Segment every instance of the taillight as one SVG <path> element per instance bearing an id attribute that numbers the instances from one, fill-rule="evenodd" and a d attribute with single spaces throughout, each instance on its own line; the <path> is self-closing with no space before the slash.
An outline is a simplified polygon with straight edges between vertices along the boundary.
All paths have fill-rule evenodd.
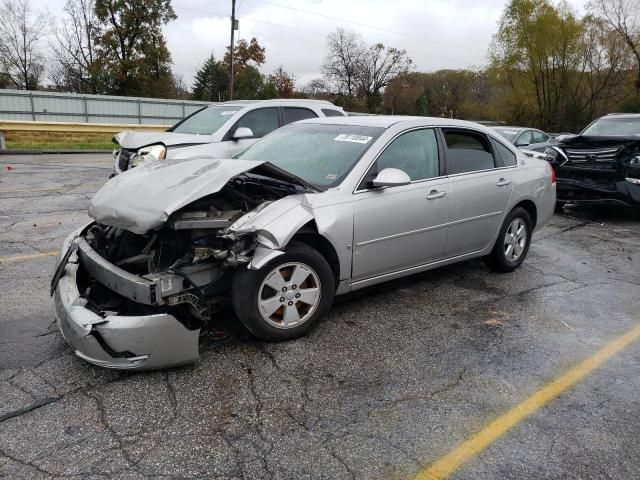
<path id="1" fill-rule="evenodd" d="M 551 165 L 549 165 L 551 169 L 551 182 L 552 186 L 556 187 L 556 169 Z"/>

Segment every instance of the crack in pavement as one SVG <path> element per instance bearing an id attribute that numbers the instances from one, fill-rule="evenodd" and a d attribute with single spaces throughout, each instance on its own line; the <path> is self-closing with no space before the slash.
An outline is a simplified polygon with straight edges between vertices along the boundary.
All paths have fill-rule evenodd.
<path id="1" fill-rule="evenodd" d="M 25 414 L 47 405 L 54 403 L 61 399 L 63 397 L 46 397 L 42 399 L 34 402 L 22 408 L 0 415 L 0 423 L 12 418 L 18 417 Z M 35 398 L 33 395 L 26 391 L 24 392 Z M 18 388 L 22 389 L 16 386 Z"/>

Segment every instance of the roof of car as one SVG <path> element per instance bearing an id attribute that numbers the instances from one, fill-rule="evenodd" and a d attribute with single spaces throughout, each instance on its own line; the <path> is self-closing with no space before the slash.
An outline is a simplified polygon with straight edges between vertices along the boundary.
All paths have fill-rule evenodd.
<path id="1" fill-rule="evenodd" d="M 267 100 L 236 100 L 216 103 L 209 106 L 236 106 L 243 107 L 256 104 L 267 105 L 274 105 L 278 106 L 285 105 L 306 105 L 310 106 L 313 105 L 321 107 L 326 107 L 341 110 L 341 108 L 326 100 L 298 99 L 271 99 Z"/>
<path id="2" fill-rule="evenodd" d="M 621 117 L 636 118 L 640 116 L 640 113 L 610 113 L 605 116 L 606 117 L 614 116 L 617 117 Z"/>
<path id="3" fill-rule="evenodd" d="M 531 127 L 511 126 L 505 126 L 499 125 L 501 126 L 490 126 L 489 128 L 495 129 L 496 130 L 500 129 L 509 130 L 515 130 L 519 131 L 524 130 L 538 130 L 538 129 Z"/>
<path id="4" fill-rule="evenodd" d="M 376 115 L 370 116 L 355 116 L 333 117 L 317 118 L 307 119 L 296 123 L 307 123 L 330 124 L 343 125 L 364 126 L 388 128 L 399 123 L 412 123 L 419 122 L 426 126 L 453 126 L 481 128 L 486 128 L 479 124 L 467 121 L 435 117 L 409 116 Z"/>

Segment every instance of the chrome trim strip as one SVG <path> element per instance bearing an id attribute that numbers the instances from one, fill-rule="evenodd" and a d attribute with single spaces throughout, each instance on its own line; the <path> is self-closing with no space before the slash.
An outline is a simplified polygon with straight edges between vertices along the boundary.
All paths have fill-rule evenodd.
<path id="1" fill-rule="evenodd" d="M 355 248 L 388 240 L 394 239 L 402 237 L 435 230 L 467 222 L 500 215 L 504 212 L 499 211 L 498 212 L 494 212 L 477 216 L 445 223 L 440 225 L 428 227 L 411 231 L 401 233 L 357 243 Z"/>
<path id="2" fill-rule="evenodd" d="M 444 263 L 451 262 L 461 258 L 472 256 L 484 251 L 482 250 L 477 250 L 471 252 L 443 259 L 428 263 L 415 266 L 367 278 L 353 282 L 349 284 L 352 287 L 362 284 L 370 283 L 375 281 L 376 282 L 387 277 L 402 276 L 408 275 L 413 271 L 417 271 Z"/>

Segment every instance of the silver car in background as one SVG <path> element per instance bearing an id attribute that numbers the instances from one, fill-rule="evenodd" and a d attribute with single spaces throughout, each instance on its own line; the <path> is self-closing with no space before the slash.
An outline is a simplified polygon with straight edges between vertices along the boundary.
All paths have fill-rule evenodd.
<path id="1" fill-rule="evenodd" d="M 538 152 L 542 153 L 547 148 L 556 144 L 554 138 L 550 135 L 540 130 L 536 129 L 521 127 L 493 126 L 492 129 L 497 132 L 514 145 L 526 153 L 531 156 L 528 152 Z"/>
<path id="2" fill-rule="evenodd" d="M 125 369 L 152 369 L 187 363 L 197 360 L 199 331 L 215 316 L 216 308 L 230 301 L 240 321 L 257 337 L 271 341 L 289 340 L 303 335 L 328 312 L 334 296 L 456 262 L 482 257 L 494 271 L 511 272 L 521 265 L 528 252 L 532 234 L 552 216 L 556 199 L 552 170 L 548 162 L 528 158 L 494 132 L 475 123 L 436 118 L 379 116 L 314 119 L 289 125 L 269 135 L 232 160 L 198 159 L 149 163 L 111 179 L 92 199 L 89 214 L 96 221 L 75 231 L 65 242 L 64 253 L 51 285 L 59 327 L 78 356 L 100 366 Z"/>
<path id="3" fill-rule="evenodd" d="M 147 132 L 129 131 L 121 132 L 114 136 L 114 142 L 118 145 L 114 151 L 114 173 L 118 174 L 146 162 L 174 158 L 179 159 L 200 157 L 217 158 L 230 158 L 248 147 L 264 136 L 282 126 L 303 119 L 346 115 L 342 109 L 327 101 L 299 99 L 278 99 L 274 100 L 240 100 L 213 104 L 191 114 L 164 132 Z"/>

